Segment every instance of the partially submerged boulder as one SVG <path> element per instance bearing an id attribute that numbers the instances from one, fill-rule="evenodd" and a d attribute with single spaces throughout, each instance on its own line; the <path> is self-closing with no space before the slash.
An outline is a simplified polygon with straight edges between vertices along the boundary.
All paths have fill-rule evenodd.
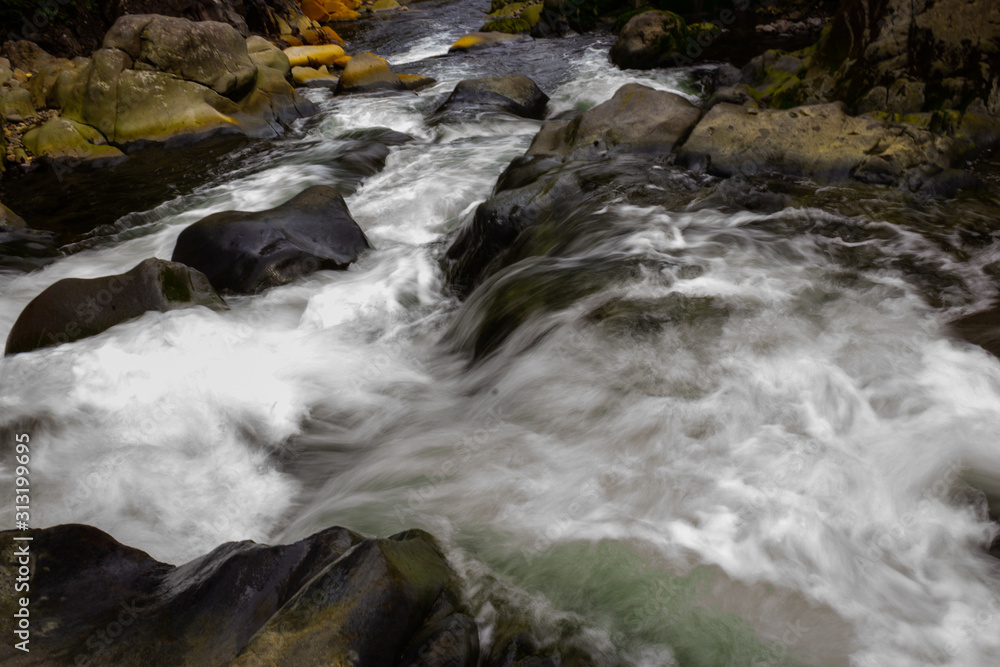
<path id="1" fill-rule="evenodd" d="M 403 91 L 408 90 L 406 86 L 390 68 L 385 60 L 371 53 L 363 53 L 352 57 L 343 70 L 336 90 L 336 94 L 366 93 L 384 91 Z"/>
<path id="2" fill-rule="evenodd" d="M 356 260 L 362 251 L 370 246 L 363 232 L 351 216 L 341 194 L 329 186 L 312 186 L 282 205 L 268 210 L 256 212 L 229 211 L 213 214 L 193 224 L 179 235 L 172 257 L 173 261 L 184 263 L 204 273 L 216 289 L 239 293 L 255 293 L 272 286 L 282 285 L 314 271 L 326 269 L 344 269 Z"/>
<path id="3" fill-rule="evenodd" d="M 63 116 L 98 128 L 114 145 L 123 146 L 145 142 L 163 142 L 185 136 L 221 133 L 240 133 L 252 136 L 274 136 L 287 120 L 314 112 L 315 106 L 298 96 L 284 78 L 283 70 L 258 64 L 249 54 L 247 42 L 229 25 L 153 15 L 133 15 L 120 18 L 105 37 L 104 47 L 77 73 Z"/>
<path id="4" fill-rule="evenodd" d="M 951 330 L 959 337 L 981 347 L 996 357 L 1000 357 L 1000 304 L 994 304 L 985 311 L 970 314 L 958 319 L 950 324 Z"/>
<path id="5" fill-rule="evenodd" d="M 628 84 L 620 88 L 611 99 L 577 116 L 571 120 L 548 123 L 537 134 L 528 150 L 527 155 L 546 154 L 573 155 L 600 154 L 611 150 L 626 152 L 670 153 L 676 145 L 685 138 L 701 117 L 701 111 L 685 98 L 673 93 L 655 90 L 640 84 Z"/>
<path id="6" fill-rule="evenodd" d="M 333 527 L 289 545 L 267 546 L 248 541 L 227 543 L 180 567 L 160 562 L 141 551 L 121 544 L 95 527 L 71 524 L 44 529 L 0 532 L 0 548 L 11 554 L 19 544 L 13 537 L 30 537 L 32 602 L 30 616 L 46 622 L 32 625 L 30 654 L 15 650 L 8 641 L 0 650 L 3 664 L 111 664 L 123 666 L 361 664 L 399 666 L 415 664 L 405 658 L 433 656 L 441 664 L 470 667 L 479 661 L 478 632 L 475 623 L 461 611 L 457 578 L 431 535 L 415 529 L 384 539 L 367 539 L 345 528 Z M 16 621 L 14 596 L 5 596 L 0 629 L 11 636 Z M 3 575 L 13 582 L 19 564 L 9 559 L 0 566 Z M 450 630 L 449 642 L 439 641 L 444 630 Z"/>
<path id="7" fill-rule="evenodd" d="M 511 75 L 502 77 L 490 77 L 461 80 L 451 94 L 436 113 L 456 112 L 501 111 L 527 118 L 542 119 L 549 98 L 531 79 L 523 75 Z"/>
<path id="8" fill-rule="evenodd" d="M 523 35 L 515 34 L 510 34 L 499 32 L 472 32 L 462 36 L 449 48 L 449 52 L 469 51 L 475 49 L 493 46 L 516 40 L 524 39 Z"/>
<path id="9" fill-rule="evenodd" d="M 318 68 L 299 66 L 291 68 L 291 75 L 293 83 L 297 86 L 306 87 L 329 88 L 336 88 L 339 81 L 339 77 L 330 73 L 326 66 L 322 66 Z"/>
<path id="10" fill-rule="evenodd" d="M 676 66 L 675 58 L 682 52 L 689 37 L 689 31 L 684 19 L 673 12 L 650 10 L 633 17 L 625 24 L 610 51 L 610 60 L 620 68 L 647 69 L 658 67 Z"/>
<path id="11" fill-rule="evenodd" d="M 11 329 L 6 343 L 5 356 L 74 341 L 101 333 L 115 325 L 137 317 L 148 311 L 164 311 L 196 305 L 224 307 L 225 303 L 216 293 L 204 275 L 186 266 L 154 258 L 145 260 L 126 273 L 91 279 L 63 279 L 53 284 L 32 300 L 24 309 Z"/>

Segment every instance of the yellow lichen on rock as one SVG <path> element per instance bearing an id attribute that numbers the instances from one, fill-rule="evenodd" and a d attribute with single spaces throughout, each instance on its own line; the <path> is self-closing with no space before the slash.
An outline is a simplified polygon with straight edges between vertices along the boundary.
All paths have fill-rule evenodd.
<path id="1" fill-rule="evenodd" d="M 293 46 L 284 50 L 285 55 L 287 56 L 292 67 L 300 66 L 319 67 L 325 65 L 336 65 L 336 61 L 345 55 L 343 48 L 334 44 L 326 45 L 304 46 Z"/>
<path id="2" fill-rule="evenodd" d="M 472 49 L 496 44 L 520 38 L 520 35 L 516 35 L 496 32 L 474 32 L 461 36 L 449 49 L 449 51 L 464 51 Z"/>

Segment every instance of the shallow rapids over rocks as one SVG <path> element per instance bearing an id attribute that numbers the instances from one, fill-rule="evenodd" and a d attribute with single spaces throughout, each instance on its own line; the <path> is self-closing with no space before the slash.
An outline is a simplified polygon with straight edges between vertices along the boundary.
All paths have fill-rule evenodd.
<path id="1" fill-rule="evenodd" d="M 474 618 L 481 665 L 952 665 L 1000 664 L 1000 563 L 990 553 L 1000 495 L 1000 359 L 957 337 L 949 323 L 998 298 L 998 162 L 985 158 L 975 169 L 984 184 L 948 200 L 857 182 L 823 184 L 755 173 L 724 178 L 688 171 L 660 154 L 524 157 L 545 122 L 491 111 L 435 114 L 462 79 L 526 74 L 549 99 L 545 117 L 564 122 L 638 83 L 699 106 L 706 67 L 641 72 L 611 69 L 606 34 L 517 40 L 477 52 L 446 54 L 458 36 L 482 23 L 466 1 L 421 3 L 390 26 L 375 22 L 346 34 L 358 51 L 377 48 L 397 74 L 421 73 L 438 81 L 417 94 L 335 96 L 330 89 L 300 90 L 319 114 L 296 122 L 285 136 L 236 150 L 171 192 L 134 191 L 130 211 L 114 201 L 86 229 L 59 216 L 39 193 L 25 191 L 64 253 L 34 272 L 0 271 L 0 337 L 5 339 L 25 306 L 58 280 L 122 274 L 149 257 L 171 258 L 179 236 L 200 220 L 229 211 L 268 212 L 314 186 L 331 186 L 341 195 L 371 247 L 344 270 L 318 270 L 256 294 L 226 294 L 227 310 L 195 307 L 147 313 L 82 340 L 0 359 L 0 436 L 30 432 L 33 526 L 94 525 L 161 576 L 244 549 L 257 555 L 294 548 L 221 544 L 248 541 L 301 547 L 332 526 L 348 526 L 350 545 L 412 540 L 436 559 L 445 556 L 410 634 L 457 615 L 466 636 Z M 159 168 L 138 158 L 114 169 L 124 183 Z M 495 249 L 484 246 L 501 221 L 515 229 Z M 15 469 L 6 458 L 0 476 L 6 489 Z"/>

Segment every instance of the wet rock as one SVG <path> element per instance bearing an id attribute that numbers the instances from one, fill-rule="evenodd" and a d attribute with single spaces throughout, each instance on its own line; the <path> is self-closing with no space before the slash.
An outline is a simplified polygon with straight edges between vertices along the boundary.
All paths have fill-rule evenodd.
<path id="1" fill-rule="evenodd" d="M 62 115 L 95 127 L 118 147 L 222 133 L 239 133 L 252 136 L 275 136 L 287 120 L 314 112 L 315 106 L 297 95 L 278 69 L 259 67 L 249 55 L 247 42 L 229 25 L 211 22 L 198 23 L 182 19 L 151 15 L 123 16 L 107 34 L 104 48 L 94 54 L 93 62 L 80 70 Z"/>
<path id="2" fill-rule="evenodd" d="M 48 265 L 63 256 L 55 242 L 53 233 L 45 231 L 16 226 L 17 222 L 7 218 L 5 222 L 16 222 L 11 227 L 0 223 L 0 270 L 24 272 L 30 272 Z"/>
<path id="3" fill-rule="evenodd" d="M 452 581 L 453 575 L 433 539 L 423 531 L 409 531 L 383 540 L 367 540 L 359 544 L 311 581 L 258 631 L 235 661 L 234 666 L 267 664 L 276 665 L 328 664 L 393 665 L 398 663 L 413 638 L 427 624 L 452 614 L 458 603 Z M 479 656 L 469 650 L 457 664 L 474 665 Z M 459 630 L 472 631 L 467 624 Z"/>
<path id="4" fill-rule="evenodd" d="M 675 57 L 682 52 L 689 35 L 688 27 L 683 19 L 673 12 L 652 10 L 641 13 L 629 20 L 622 29 L 610 52 L 610 60 L 620 68 L 647 69 L 658 67 L 676 66 Z"/>
<path id="5" fill-rule="evenodd" d="M 759 110 L 723 103 L 713 107 L 697 125 L 678 152 L 679 158 L 695 169 L 723 176 L 775 173 L 807 177 L 821 181 L 856 179 L 866 183 L 909 186 L 915 190 L 927 177 L 950 167 L 950 145 L 928 131 L 908 126 L 899 126 L 869 117 L 850 117 L 840 104 L 803 106 L 790 110 Z"/>
<path id="6" fill-rule="evenodd" d="M 511 75 L 503 77 L 492 77 L 461 80 L 443 105 L 437 110 L 436 114 L 463 112 L 502 111 L 526 118 L 542 119 L 549 97 L 529 78 L 522 75 Z"/>
<path id="7" fill-rule="evenodd" d="M 118 149 L 108 145 L 103 135 L 92 127 L 65 118 L 54 118 L 47 121 L 40 127 L 27 132 L 23 138 L 24 146 L 33 155 L 50 161 L 75 167 L 84 164 L 95 166 L 101 166 L 125 160 L 127 156 Z"/>
<path id="8" fill-rule="evenodd" d="M 204 273 L 216 289 L 239 293 L 254 293 L 270 287 L 285 284 L 316 270 L 347 268 L 369 244 L 362 230 L 351 217 L 342 196 L 328 186 L 312 186 L 279 207 L 259 212 L 227 211 L 211 215 L 185 229 L 178 238 L 171 260 L 186 264 Z"/>
<path id="9" fill-rule="evenodd" d="M 292 82 L 297 86 L 327 88 L 336 88 L 340 78 L 330 73 L 325 65 L 317 69 L 309 67 L 296 66 L 291 69 Z"/>
<path id="10" fill-rule="evenodd" d="M 408 90 L 417 91 L 431 86 L 438 82 L 436 79 L 427 76 L 414 74 L 400 74 L 398 76 Z"/>
<path id="11" fill-rule="evenodd" d="M 962 317 L 950 324 L 951 331 L 958 337 L 981 347 L 996 357 L 1000 357 L 1000 304 L 995 304 L 989 309 Z"/>
<path id="12" fill-rule="evenodd" d="M 148 311 L 165 311 L 195 305 L 224 307 L 224 303 L 202 274 L 182 265 L 158 259 L 148 259 L 124 274 L 91 279 L 63 279 L 50 286 L 29 303 L 21 313 L 11 330 L 6 343 L 5 356 L 74 341 L 101 333 L 115 325 L 137 317 Z"/>
<path id="13" fill-rule="evenodd" d="M 396 74 L 392 72 L 385 60 L 371 53 L 364 53 L 352 57 L 343 70 L 336 90 L 337 94 L 367 93 L 382 91 L 403 91 L 408 89 Z"/>
<path id="14" fill-rule="evenodd" d="M 0 204 L 0 227 L 11 229 L 22 229 L 27 227 L 26 221 L 9 208 L 1 203 Z"/>
<path id="15" fill-rule="evenodd" d="M 571 120 L 548 123 L 537 134 L 526 154 L 595 155 L 609 151 L 626 152 L 669 153 L 677 143 L 683 140 L 699 120 L 701 113 L 695 106 L 682 97 L 673 93 L 657 90 L 638 84 L 627 84 L 619 89 L 611 99 L 577 116 Z"/>
<path id="16" fill-rule="evenodd" d="M 326 664 L 354 653 L 356 664 L 396 665 L 411 646 L 442 647 L 429 641 L 449 630 L 455 645 L 437 654 L 445 659 L 431 664 L 476 665 L 479 650 L 462 653 L 462 647 L 476 643 L 477 629 L 460 611 L 456 578 L 430 534 L 412 530 L 386 539 L 366 539 L 344 528 L 333 527 L 289 545 L 266 546 L 247 541 L 223 544 L 208 554 L 178 567 L 156 561 L 144 552 L 123 545 L 96 528 L 80 525 L 64 525 L 42 530 L 17 531 L 19 537 L 32 537 L 32 618 L 46 618 L 46 623 L 32 626 L 32 653 L 23 654 L 6 643 L 0 650 L 4 664 L 108 664 L 134 666 L 256 664 L 293 665 Z M 6 597 L 0 629 L 11 633 L 13 597 Z M 7 554 L 15 548 L 14 531 L 0 532 L 0 545 Z M 5 562 L 0 567 L 12 582 L 17 563 Z"/>
<path id="17" fill-rule="evenodd" d="M 466 51 L 492 46 L 524 38 L 520 35 L 510 34 L 498 32 L 473 32 L 462 36 L 449 48 L 449 52 Z"/>

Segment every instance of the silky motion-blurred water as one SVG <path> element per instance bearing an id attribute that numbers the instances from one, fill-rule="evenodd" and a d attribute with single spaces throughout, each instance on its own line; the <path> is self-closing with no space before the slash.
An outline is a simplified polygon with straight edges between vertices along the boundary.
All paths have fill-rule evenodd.
<path id="1" fill-rule="evenodd" d="M 141 230 L 67 257 L 33 274 L 0 275 L 0 333 L 4 338 L 23 306 L 56 279 L 122 273 L 150 255 L 169 259 L 176 237 L 187 225 L 217 210 L 262 210 L 287 200 L 309 185 L 343 181 L 335 158 L 349 131 L 383 126 L 415 138 L 390 150 L 385 166 L 346 198 L 375 248 L 347 271 L 320 273 L 261 295 L 231 298 L 229 312 L 192 309 L 146 315 L 93 338 L 0 361 L 0 420 L 31 429 L 34 524 L 90 523 L 164 561 L 183 562 L 229 540 L 292 541 L 335 523 L 382 536 L 415 525 L 435 533 L 464 577 L 487 644 L 504 600 L 553 633 L 570 624 L 602 664 L 1000 665 L 1000 576 L 983 548 L 995 533 L 982 498 L 963 479 L 1000 479 L 1000 362 L 977 348 L 951 341 L 914 281 L 884 265 L 850 271 L 836 254 L 875 248 L 922 257 L 988 297 L 981 271 L 990 253 L 957 263 L 924 237 L 894 222 L 857 218 L 848 223 L 880 230 L 851 243 L 808 231 L 843 219 L 808 203 L 770 214 L 613 203 L 591 213 L 620 231 L 599 238 L 580 261 L 618 256 L 640 269 L 556 311 L 529 317 L 492 356 L 470 365 L 460 348 L 481 317 L 475 295 L 464 305 L 449 296 L 439 264 L 444 235 L 468 218 L 510 160 L 524 152 L 540 123 L 496 116 L 437 126 L 425 120 L 457 80 L 483 73 L 473 58 L 440 58 L 455 33 L 418 35 L 389 61 L 422 66 L 440 82 L 418 96 L 334 98 L 312 91 L 324 112 L 269 165 L 172 201 L 147 214 Z M 624 73 L 607 66 L 604 46 L 580 41 L 551 90 L 551 112 L 585 108 L 609 98 L 620 85 L 635 80 L 695 97 L 678 72 Z"/>

